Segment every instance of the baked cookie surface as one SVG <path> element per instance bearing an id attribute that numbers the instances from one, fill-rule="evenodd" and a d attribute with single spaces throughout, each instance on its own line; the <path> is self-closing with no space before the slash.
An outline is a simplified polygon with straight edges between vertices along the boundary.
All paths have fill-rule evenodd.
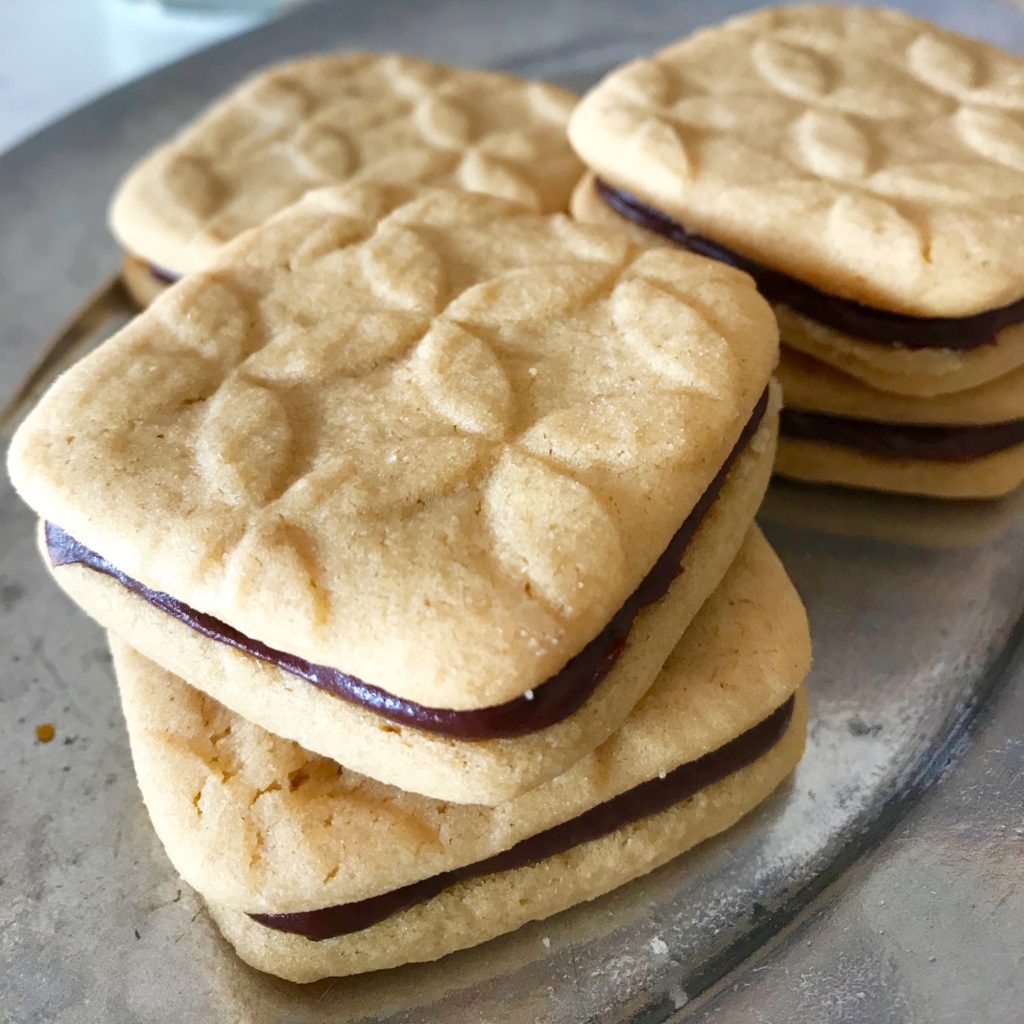
<path id="1" fill-rule="evenodd" d="M 457 69 L 398 54 L 344 53 L 300 59 L 271 67 L 249 78 L 131 170 L 112 201 L 110 227 L 127 252 L 180 275 L 196 270 L 224 243 L 267 219 L 312 189 L 342 182 L 454 185 L 519 201 L 539 213 L 563 210 L 580 165 L 565 138 L 565 128 L 576 97 L 562 89 L 493 72 Z"/>
<path id="2" fill-rule="evenodd" d="M 997 329 L 988 343 L 960 350 L 938 346 L 910 348 L 896 342 L 880 343 L 856 337 L 834 326 L 816 320 L 783 303 L 774 303 L 783 346 L 809 355 L 825 367 L 832 367 L 862 382 L 871 389 L 909 398 L 912 407 L 915 399 L 937 398 L 998 381 L 1024 365 L 1024 323 L 1010 324 Z M 651 246 L 672 246 L 671 240 L 622 216 L 600 194 L 596 177 L 588 171 L 574 189 L 570 205 L 572 215 L 582 223 L 622 227 L 637 244 Z"/>
<path id="3" fill-rule="evenodd" d="M 857 338 L 777 302 L 774 307 L 782 341 L 778 377 L 786 395 L 776 469 L 780 474 L 806 481 L 947 498 L 990 498 L 1003 496 L 1024 482 L 1024 391 L 1020 375 L 1024 358 L 1024 323 L 1001 327 L 989 343 L 962 350 L 882 344 Z M 588 171 L 575 188 L 570 209 L 579 221 L 601 225 L 623 225 L 637 244 L 653 247 L 679 244 L 666 235 L 626 218 L 607 201 L 595 176 Z"/>
<path id="4" fill-rule="evenodd" d="M 581 707 L 558 722 L 522 735 L 466 741 L 391 722 L 373 710 L 336 697 L 276 667 L 208 638 L 130 591 L 110 577 L 74 563 L 50 569 L 56 582 L 88 614 L 168 671 L 181 676 L 243 717 L 361 773 L 409 791 L 461 803 L 496 804 L 513 798 L 559 774 L 595 748 L 617 729 L 653 682 L 674 645 L 734 561 L 765 492 L 775 459 L 779 397 L 776 386 L 764 421 L 730 469 L 719 492 L 683 553 L 678 576 L 664 597 L 640 612 L 614 665 Z M 45 537 L 40 536 L 42 555 L 48 561 Z"/>
<path id="5" fill-rule="evenodd" d="M 769 546 L 754 529 L 723 582 L 671 656 L 654 687 L 615 734 L 561 777 L 497 808 L 449 805 L 378 784 L 254 726 L 116 641 L 112 643 L 137 773 L 152 820 L 178 870 L 211 901 L 238 911 L 284 913 L 363 901 L 490 857 L 717 750 L 756 727 L 786 703 L 806 675 L 810 655 L 806 620 L 800 601 Z M 499 919 L 487 926 L 507 930 Z"/>
<path id="6" fill-rule="evenodd" d="M 736 823 L 771 795 L 797 767 L 805 746 L 807 723 L 806 701 L 801 691 L 795 696 L 793 715 L 782 738 L 757 760 L 702 790 L 694 797 L 618 829 L 605 836 L 532 864 L 461 882 L 437 896 L 358 932 L 313 943 L 302 936 L 269 929 L 242 912 L 211 901 L 207 905 L 213 920 L 240 957 L 255 968 L 300 983 L 333 976 L 344 976 L 433 960 L 486 941 L 605 894 L 661 866 Z"/>
<path id="7" fill-rule="evenodd" d="M 835 296 L 914 317 L 963 317 L 1017 302 L 1024 294 L 1021 271 L 1024 177 L 1024 59 L 898 12 L 871 8 L 807 5 L 754 12 L 698 32 L 655 55 L 616 69 L 582 99 L 570 122 L 570 139 L 589 167 L 610 184 L 632 193 L 695 231 Z"/>
<path id="8" fill-rule="evenodd" d="M 18 431 L 8 459 L 13 481 L 34 509 L 145 586 L 168 593 L 272 647 L 342 670 L 412 701 L 452 709 L 492 706 L 541 685 L 597 634 L 649 570 L 722 465 L 763 392 L 778 349 L 774 318 L 745 275 L 683 252 L 638 252 L 623 234 L 527 213 L 515 203 L 459 191 L 347 186 L 317 192 L 227 247 L 205 271 L 190 276 L 56 383 Z"/>

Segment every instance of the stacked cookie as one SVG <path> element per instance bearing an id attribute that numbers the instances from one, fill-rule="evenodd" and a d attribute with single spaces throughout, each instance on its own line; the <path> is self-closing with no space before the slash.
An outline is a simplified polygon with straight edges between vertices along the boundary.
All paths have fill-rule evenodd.
<path id="1" fill-rule="evenodd" d="M 628 223 L 649 242 L 666 240 L 747 270 L 774 305 L 784 342 L 780 373 L 786 396 L 777 470 L 796 478 L 946 497 L 991 497 L 1011 491 L 1024 476 L 1024 60 L 892 10 L 803 5 L 748 14 L 695 34 L 657 54 L 615 70 L 583 99 L 571 119 L 570 138 L 592 172 L 579 184 L 572 208 L 583 221 Z"/>
<path id="2" fill-rule="evenodd" d="M 358 775 L 258 727 L 116 641 L 115 661 L 139 782 L 152 819 L 176 868 L 203 894 L 220 929 L 248 963 L 296 982 L 438 958 L 594 897 L 648 871 L 732 824 L 776 787 L 803 752 L 807 702 L 798 688 L 810 658 L 803 609 L 780 564 L 755 528 L 723 581 L 678 643 L 656 681 L 618 730 L 561 775 L 496 806 L 454 804 L 411 794 Z"/>
<path id="3" fill-rule="evenodd" d="M 111 633 L 140 782 L 158 832 L 178 870 L 205 896 L 224 933 L 250 963 L 300 981 L 437 957 L 607 891 L 726 827 L 765 797 L 795 765 L 803 746 L 807 627 L 800 601 L 752 522 L 774 460 L 779 400 L 769 377 L 778 352 L 775 319 L 747 276 L 687 252 L 636 245 L 624 232 L 533 211 L 514 201 L 454 189 L 351 184 L 315 191 L 218 251 L 53 386 L 17 432 L 8 460 L 13 481 L 41 518 L 41 547 L 57 583 Z"/>
<path id="4" fill-rule="evenodd" d="M 493 72 L 454 68 L 399 54 L 343 53 L 305 58 L 274 66 L 252 76 L 135 166 L 122 182 L 110 207 L 110 225 L 124 252 L 122 278 L 136 301 L 145 306 L 182 275 L 198 269 L 226 242 L 261 223 L 314 188 L 345 182 L 451 185 L 513 199 L 538 212 L 564 211 L 581 167 L 564 133 L 576 96 L 551 85 Z"/>

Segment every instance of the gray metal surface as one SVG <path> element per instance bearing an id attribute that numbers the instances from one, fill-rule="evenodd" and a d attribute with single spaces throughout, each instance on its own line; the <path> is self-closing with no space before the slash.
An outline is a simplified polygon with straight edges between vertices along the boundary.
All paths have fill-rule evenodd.
<path id="1" fill-rule="evenodd" d="M 102 636 L 50 586 L 32 545 L 32 518 L 3 482 L 0 496 L 0 1021 L 294 1022 L 349 1021 L 655 1022 L 664 1020 L 864 1022 L 1019 1022 L 1024 1001 L 1024 693 L 1020 617 L 1024 596 L 1024 495 L 993 505 L 950 506 L 775 484 L 761 518 L 808 604 L 816 646 L 810 748 L 793 781 L 739 828 L 603 900 L 437 964 L 301 988 L 263 977 L 238 962 L 165 860 L 138 798 Z M 0 445 L 24 403 L 26 381 L 42 382 L 114 322 L 119 300 L 111 294 L 47 357 L 49 341 L 111 274 L 117 254 L 103 227 L 103 207 L 113 183 L 131 159 L 246 70 L 286 54 L 337 45 L 403 48 L 446 59 L 509 67 L 583 86 L 596 71 L 747 4 L 551 2 L 410 3 L 319 5 L 160 73 L 88 107 L 0 160 Z M 1019 50 L 1024 39 L 1023 15 L 999 3 L 906 5 Z M 38 745 L 34 725 L 55 723 L 55 741 Z"/>

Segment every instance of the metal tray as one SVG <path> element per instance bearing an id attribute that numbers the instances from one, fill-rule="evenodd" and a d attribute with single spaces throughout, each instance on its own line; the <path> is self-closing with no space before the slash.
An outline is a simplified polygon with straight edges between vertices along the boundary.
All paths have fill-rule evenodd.
<path id="1" fill-rule="evenodd" d="M 415 1022 L 609 1022 L 714 1021 L 867 1022 L 1019 1022 L 1024 1001 L 1024 687 L 1024 493 L 996 504 L 947 505 L 775 483 L 760 518 L 808 604 L 816 647 L 809 749 L 793 780 L 738 828 L 606 898 L 439 963 L 300 988 L 261 975 L 238 962 L 163 856 L 138 797 L 103 637 L 47 580 L 34 549 L 32 516 L 0 482 L 0 823 L 0 1020 L 15 1022 Z M 128 315 L 122 294 L 108 283 L 118 255 L 102 224 L 106 198 L 128 162 L 248 70 L 289 54 L 338 45 L 406 49 L 452 61 L 505 67 L 583 88 L 606 67 L 749 4 L 523 0 L 516 4 L 398 1 L 315 5 L 133 84 L 74 114 L 0 159 L 0 445 L 41 386 Z M 1024 16 L 1000 3 L 936 4 L 905 5 L 1020 50 Z M 55 723 L 53 743 L 36 743 L 34 725 Z"/>

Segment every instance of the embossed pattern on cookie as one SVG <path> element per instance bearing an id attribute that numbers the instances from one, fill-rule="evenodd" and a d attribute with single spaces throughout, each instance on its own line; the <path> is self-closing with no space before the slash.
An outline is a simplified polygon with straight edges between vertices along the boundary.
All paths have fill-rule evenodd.
<path id="1" fill-rule="evenodd" d="M 305 58 L 274 66 L 250 78 L 138 164 L 128 175 L 111 203 L 111 227 L 126 250 L 179 275 L 196 269 L 223 243 L 261 222 L 314 188 L 342 182 L 454 185 L 515 200 L 540 213 L 564 209 L 580 166 L 564 135 L 575 97 L 563 89 L 492 72 L 457 69 L 398 54 L 349 53 Z"/>
<path id="2" fill-rule="evenodd" d="M 237 240 L 205 272 L 191 276 L 60 381 L 25 424 L 12 450 L 11 469 L 29 503 L 133 578 L 205 611 L 270 646 L 346 672 L 428 706 L 471 709 L 502 703 L 545 681 L 599 632 L 652 566 L 723 463 L 765 386 L 778 346 L 772 314 L 744 275 L 689 254 L 638 251 L 620 233 L 528 213 L 516 203 L 459 191 L 350 186 L 315 192 L 262 228 Z"/>
<path id="3" fill-rule="evenodd" d="M 645 199 L 692 229 L 833 294 L 909 315 L 958 317 L 1006 305 L 1024 296 L 1021 256 L 1024 225 L 1024 60 L 988 45 L 961 37 L 896 11 L 828 6 L 797 6 L 747 14 L 699 32 L 651 57 L 614 71 L 582 100 L 569 127 L 574 146 L 598 176 Z"/>
<path id="4" fill-rule="evenodd" d="M 662 783 L 671 788 L 700 759 L 719 757 L 722 747 L 741 745 L 771 717 L 787 717 L 790 700 L 807 672 L 810 656 L 806 617 L 796 592 L 769 546 L 754 528 L 727 575 L 672 655 L 650 692 L 619 731 L 563 775 L 499 807 L 455 806 L 381 785 L 255 726 L 115 640 L 112 646 L 137 771 L 149 812 L 176 868 L 207 897 L 251 914 L 287 914 L 331 908 L 332 915 L 355 903 L 347 916 L 389 917 L 417 901 L 406 902 L 402 892 L 461 868 L 470 873 L 504 851 L 514 859 L 525 841 L 538 850 L 556 839 L 543 833 L 596 815 L 612 826 Z M 494 866 L 483 873 L 496 875 L 510 866 Z M 725 766 L 732 771 L 742 766 L 741 757 Z M 387 900 L 384 915 L 372 904 Z"/>

